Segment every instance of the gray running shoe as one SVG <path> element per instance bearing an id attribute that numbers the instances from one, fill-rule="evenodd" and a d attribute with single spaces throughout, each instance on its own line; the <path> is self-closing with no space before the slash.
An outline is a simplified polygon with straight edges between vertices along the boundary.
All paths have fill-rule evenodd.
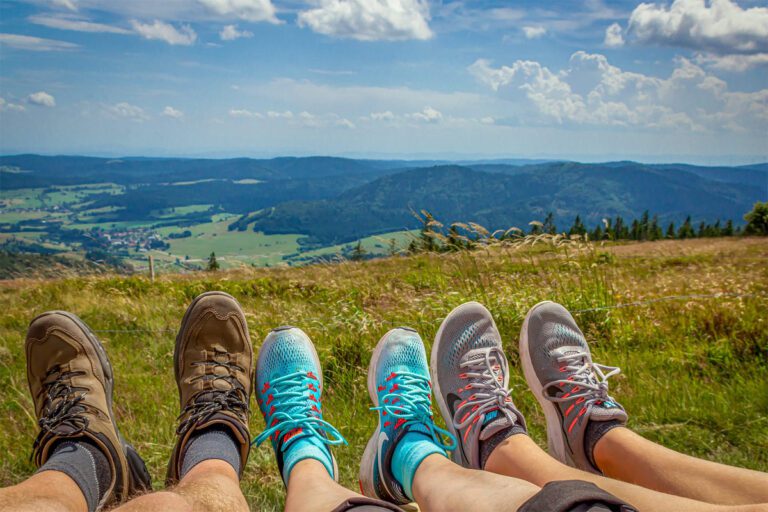
<path id="1" fill-rule="evenodd" d="M 562 462 L 574 467 L 597 474 L 602 474 L 590 461 L 585 449 L 585 433 L 590 422 L 616 420 L 622 423 L 627 422 L 627 415 L 622 406 L 608 394 L 608 378 L 619 373 L 619 368 L 606 366 L 594 363 L 586 340 L 569 312 L 563 306 L 546 300 L 538 304 L 529 311 L 522 326 L 520 341 L 520 355 L 527 383 L 544 410 L 547 426 L 549 453 Z"/>
<path id="2" fill-rule="evenodd" d="M 490 312 L 482 305 L 476 302 L 468 302 L 454 309 L 442 323 L 436 335 L 431 354 L 430 369 L 437 403 L 448 428 L 457 439 L 458 447 L 453 453 L 453 458 L 456 463 L 468 468 L 481 469 L 481 442 L 487 440 L 500 431 L 517 425 L 520 432 L 525 430 L 525 420 L 510 398 L 508 365 L 503 349 L 500 335 Z"/>

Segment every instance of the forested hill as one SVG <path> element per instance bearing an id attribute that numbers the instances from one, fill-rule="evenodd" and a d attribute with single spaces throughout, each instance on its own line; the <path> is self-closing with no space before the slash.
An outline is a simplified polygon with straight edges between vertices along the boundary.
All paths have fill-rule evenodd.
<path id="1" fill-rule="evenodd" d="M 484 165 L 481 172 L 464 166 L 441 166 L 410 170 L 387 176 L 348 190 L 331 200 L 287 202 L 252 217 L 254 230 L 270 233 L 300 233 L 309 235 L 311 242 L 322 244 L 347 242 L 369 234 L 418 227 L 418 221 L 410 210 L 426 209 L 443 222 L 472 221 L 491 229 L 505 229 L 511 226 L 527 227 L 529 221 L 542 218 L 551 211 L 560 222 L 569 222 L 578 214 L 588 223 L 595 223 L 606 217 L 622 216 L 626 218 L 637 218 L 646 210 L 659 214 L 662 221 L 680 220 L 690 215 L 696 219 L 740 219 L 754 202 L 768 198 L 768 171 L 764 168 L 742 168 L 730 178 L 722 168 L 715 172 L 705 168 L 650 166 L 628 163 L 598 165 L 590 164 L 553 163 L 522 167 Z"/>
<path id="2" fill-rule="evenodd" d="M 531 220 L 541 220 L 551 211 L 558 225 L 567 225 L 578 215 L 591 226 L 605 217 L 637 218 L 646 210 L 659 215 L 659 220 L 679 222 L 690 215 L 694 222 L 732 219 L 738 223 L 756 201 L 768 199 L 768 164 L 737 167 L 706 167 L 678 164 L 649 165 L 626 161 L 596 164 L 518 160 L 492 160 L 472 162 L 365 160 L 330 157 L 285 157 L 269 159 L 102 158 L 73 156 L 11 155 L 0 157 L 0 207 L 4 208 L 1 227 L 6 233 L 46 232 L 57 226 L 110 230 L 128 227 L 189 226 L 211 222 L 215 215 L 238 215 L 230 221 L 231 230 L 300 235 L 302 246 L 322 246 L 353 241 L 364 236 L 418 227 L 418 222 L 410 211 L 426 209 L 443 222 L 477 222 L 491 229 L 525 228 Z"/>

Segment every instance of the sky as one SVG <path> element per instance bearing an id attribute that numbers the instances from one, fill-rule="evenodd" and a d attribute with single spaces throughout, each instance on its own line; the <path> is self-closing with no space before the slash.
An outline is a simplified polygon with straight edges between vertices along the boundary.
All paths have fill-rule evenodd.
<path id="1" fill-rule="evenodd" d="M 565 158 L 584 161 L 628 159 L 651 162 L 678 161 L 706 164 L 736 164 L 768 161 L 768 0 L 674 0 L 657 4 L 632 1 L 452 0 L 1 0 L 0 5 L 0 153 L 84 154 L 118 156 L 231 156 L 332 155 L 377 158 Z"/>

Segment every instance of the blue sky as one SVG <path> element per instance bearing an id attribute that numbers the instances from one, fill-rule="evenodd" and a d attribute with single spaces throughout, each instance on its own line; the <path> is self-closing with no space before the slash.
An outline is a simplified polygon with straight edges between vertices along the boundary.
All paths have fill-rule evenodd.
<path id="1" fill-rule="evenodd" d="M 679 0 L 663 3 L 584 1 L 268 0 L 31 0 L 0 2 L 0 151 L 106 155 L 259 156 L 316 154 L 410 158 L 539 157 L 587 160 L 624 159 L 710 163 L 746 163 L 768 160 L 768 1 Z"/>

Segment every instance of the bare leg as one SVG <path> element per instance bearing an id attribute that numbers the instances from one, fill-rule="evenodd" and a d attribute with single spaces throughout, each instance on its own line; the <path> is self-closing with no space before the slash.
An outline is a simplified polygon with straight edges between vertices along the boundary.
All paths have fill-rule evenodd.
<path id="1" fill-rule="evenodd" d="M 16 485 L 8 488 L 0 489 L 0 512 L 87 512 L 87 506 L 85 498 L 79 486 L 67 474 L 57 471 L 43 471 Z"/>
<path id="2" fill-rule="evenodd" d="M 581 471 L 558 462 L 547 454 L 526 435 L 513 435 L 496 448 L 488 459 L 485 469 L 492 472 L 526 480 L 536 485 L 542 486 L 551 481 L 566 480 L 582 480 L 591 482 L 603 489 L 626 501 L 643 512 L 659 511 L 666 512 L 673 510 L 679 512 L 695 511 L 701 512 L 727 510 L 740 511 L 768 511 L 768 506 L 762 505 L 727 506 L 711 504 L 662 493 L 642 487 Z"/>
<path id="3" fill-rule="evenodd" d="M 231 465 L 226 462 L 215 459 L 210 459 L 202 462 L 191 469 L 182 479 L 177 486 L 166 491 L 144 495 L 129 502 L 115 510 L 121 512 L 147 512 L 161 510 L 172 512 L 248 512 L 248 505 L 240 489 L 238 477 Z"/>
<path id="4" fill-rule="evenodd" d="M 426 511 L 443 511 L 447 510 L 480 511 L 493 510 L 498 512 L 515 511 L 541 489 L 528 482 L 514 478 L 507 478 L 487 472 L 462 468 L 441 455 L 433 454 L 424 459 L 418 467 L 413 482 L 413 492 L 420 509 Z"/>
<path id="5" fill-rule="evenodd" d="M 361 495 L 343 487 L 333 480 L 322 463 L 314 459 L 306 459 L 297 463 L 291 470 L 288 484 L 285 511 L 290 512 L 298 511 L 307 512 L 326 512 L 333 509 L 346 500 L 353 497 L 360 497 Z"/>
<path id="6" fill-rule="evenodd" d="M 451 462 L 443 456 L 435 454 L 427 457 L 419 466 L 414 478 L 413 491 L 420 509 L 425 511 L 462 510 L 466 511 L 481 510 L 514 511 L 540 489 L 525 481 L 503 477 L 486 472 L 465 469 Z M 347 499 L 361 495 L 345 488 L 332 480 L 324 466 L 314 459 L 306 459 L 296 464 L 292 470 L 289 481 L 285 512 L 326 512 L 333 509 Z M 480 503 L 476 498 L 478 490 L 482 491 L 483 499 Z"/>
<path id="7" fill-rule="evenodd" d="M 595 461 L 606 476 L 659 491 L 713 503 L 733 504 L 768 503 L 768 474 L 706 461 L 675 452 L 650 441 L 625 428 L 615 428 L 604 435 L 597 443 L 594 451 Z"/>

